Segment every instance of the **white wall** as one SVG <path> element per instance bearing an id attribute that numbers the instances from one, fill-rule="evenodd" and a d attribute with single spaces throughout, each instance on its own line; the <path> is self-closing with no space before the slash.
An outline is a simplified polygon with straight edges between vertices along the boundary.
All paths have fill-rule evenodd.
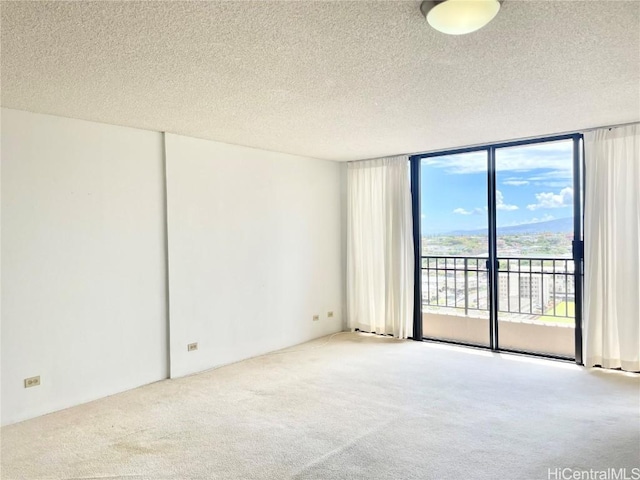
<path id="1" fill-rule="evenodd" d="M 12 110 L 2 109 L 1 181 L 2 203 L 2 244 L 1 341 L 2 423 L 7 424 L 98 398 L 165 378 L 167 374 L 167 339 L 162 134 Z M 24 389 L 23 378 L 41 375 L 42 386 Z"/>
<path id="2" fill-rule="evenodd" d="M 236 361 L 342 330 L 341 209 L 340 167 L 337 163 L 304 158 L 167 134 L 166 138 L 171 352 L 171 376 L 176 377 Z M 199 350 L 187 352 L 187 343 L 198 342 Z M 313 314 L 320 314 L 320 321 L 312 322 Z M 327 311 L 334 311 L 334 318 L 327 318 Z"/>
<path id="3" fill-rule="evenodd" d="M 343 185 L 340 164 L 169 135 L 164 153 L 163 134 L 2 108 L 1 180 L 1 293 L 0 298 L 1 424 L 8 424 L 96 399 L 165 378 L 188 374 L 278 349 L 341 330 L 343 303 Z M 24 378 L 41 375 L 41 386 L 24 389 Z M 167 165 L 168 212 L 165 212 L 165 154 Z M 187 353 L 186 344 L 198 341 L 199 350 Z M 167 301 L 171 303 L 169 340 Z M 169 246 L 165 245 L 168 214 Z"/>

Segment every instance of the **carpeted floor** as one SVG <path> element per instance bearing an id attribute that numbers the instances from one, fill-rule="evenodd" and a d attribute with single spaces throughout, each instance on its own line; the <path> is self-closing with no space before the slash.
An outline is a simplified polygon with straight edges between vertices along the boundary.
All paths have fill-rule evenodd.
<path id="1" fill-rule="evenodd" d="M 626 467 L 628 477 L 640 463 L 640 376 L 583 369 L 570 364 L 440 345 L 345 333 L 186 378 L 165 381 L 1 429 L 2 479 L 281 479 L 533 479 L 548 480 L 560 468 L 584 471 Z"/>

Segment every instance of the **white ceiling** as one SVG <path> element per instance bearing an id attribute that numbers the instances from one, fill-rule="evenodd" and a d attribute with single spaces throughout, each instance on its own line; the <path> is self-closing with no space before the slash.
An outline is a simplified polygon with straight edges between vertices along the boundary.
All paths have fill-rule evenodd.
<path id="1" fill-rule="evenodd" d="M 304 1 L 124 2 L 2 2 L 1 101 L 5 107 L 175 133 L 320 158 L 346 160 L 431 150 L 540 135 L 640 120 L 640 1 L 537 1 L 505 0 L 496 19 L 481 31 L 465 36 L 446 36 L 430 29 L 420 14 L 418 1 Z"/>

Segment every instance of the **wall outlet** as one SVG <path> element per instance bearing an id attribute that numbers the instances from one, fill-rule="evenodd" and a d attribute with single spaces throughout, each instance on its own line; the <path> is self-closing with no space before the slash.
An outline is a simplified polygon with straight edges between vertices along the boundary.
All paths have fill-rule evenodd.
<path id="1" fill-rule="evenodd" d="M 198 344 L 197 342 L 195 343 L 191 343 L 187 345 L 187 349 L 189 352 L 194 351 L 198 349 Z"/>
<path id="2" fill-rule="evenodd" d="M 329 318 L 332 318 L 334 316 L 334 312 L 333 311 L 329 311 L 327 314 L 328 319 Z"/>
<path id="3" fill-rule="evenodd" d="M 318 315 L 313 315 L 313 321 L 318 321 L 320 320 L 320 316 Z"/>
<path id="4" fill-rule="evenodd" d="M 26 378 L 24 380 L 24 388 L 28 388 L 41 385 L 40 384 L 40 376 L 36 376 L 32 377 Z"/>

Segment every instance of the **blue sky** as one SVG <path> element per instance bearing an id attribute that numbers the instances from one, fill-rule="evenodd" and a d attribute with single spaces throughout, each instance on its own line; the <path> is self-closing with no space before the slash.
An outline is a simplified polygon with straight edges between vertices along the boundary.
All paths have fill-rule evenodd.
<path id="1" fill-rule="evenodd" d="M 573 189 L 572 172 L 572 140 L 496 149 L 497 187 L 497 223 L 499 227 L 539 222 L 572 216 Z M 487 166 L 486 151 L 452 155 L 448 155 L 423 159 L 421 172 L 422 212 L 422 234 L 430 234 L 460 230 L 487 228 Z"/>

